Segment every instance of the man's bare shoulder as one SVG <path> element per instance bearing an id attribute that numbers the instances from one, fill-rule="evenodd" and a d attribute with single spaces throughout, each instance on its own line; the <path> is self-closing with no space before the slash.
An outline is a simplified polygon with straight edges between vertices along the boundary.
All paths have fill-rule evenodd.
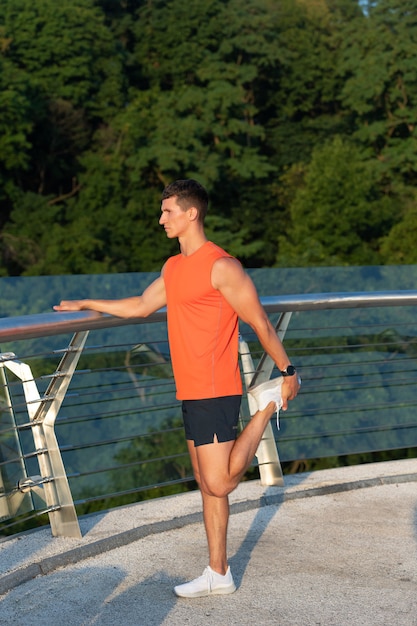
<path id="1" fill-rule="evenodd" d="M 221 287 L 231 283 L 235 284 L 240 281 L 247 275 L 240 262 L 234 257 L 225 256 L 219 258 L 214 262 L 211 275 L 213 288 L 220 289 Z"/>

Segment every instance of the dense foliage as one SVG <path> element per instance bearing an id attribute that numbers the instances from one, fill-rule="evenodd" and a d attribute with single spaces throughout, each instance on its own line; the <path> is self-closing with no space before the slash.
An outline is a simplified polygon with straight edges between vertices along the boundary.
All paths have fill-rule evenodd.
<path id="1" fill-rule="evenodd" d="M 417 11 L 412 0 L 382 0 L 368 3 L 364 12 L 355 0 L 105 0 L 3 0 L 0 18 L 0 276 L 156 271 L 177 245 L 166 240 L 157 223 L 162 186 L 176 178 L 196 177 L 208 187 L 212 200 L 208 235 L 251 266 L 375 265 L 416 263 L 417 97 Z"/>

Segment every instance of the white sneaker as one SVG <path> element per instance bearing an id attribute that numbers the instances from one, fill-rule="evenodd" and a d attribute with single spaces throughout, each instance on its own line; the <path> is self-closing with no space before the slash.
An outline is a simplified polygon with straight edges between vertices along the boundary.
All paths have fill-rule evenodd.
<path id="1" fill-rule="evenodd" d="M 248 392 L 255 400 L 259 410 L 264 410 L 271 401 L 275 402 L 277 412 L 282 407 L 281 386 L 282 388 L 283 376 L 278 378 L 275 378 L 259 385 L 249 388 Z"/>
<path id="2" fill-rule="evenodd" d="M 283 403 L 282 401 L 281 390 L 283 379 L 283 377 L 278 377 L 260 384 L 256 386 L 249 388 L 248 393 L 256 402 L 259 410 L 264 410 L 270 402 L 275 402 L 277 417 L 277 428 L 280 429 L 279 418 L 279 411 L 281 408 Z"/>
<path id="3" fill-rule="evenodd" d="M 236 589 L 236 587 L 229 566 L 225 575 L 219 574 L 207 566 L 202 575 L 199 577 L 189 582 L 175 587 L 174 591 L 177 596 L 190 598 L 201 597 L 211 595 L 220 595 L 233 593 Z"/>

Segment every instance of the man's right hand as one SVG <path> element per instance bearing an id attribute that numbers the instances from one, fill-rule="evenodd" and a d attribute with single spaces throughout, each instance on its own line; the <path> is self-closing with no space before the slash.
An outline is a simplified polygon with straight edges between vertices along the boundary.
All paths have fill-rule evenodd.
<path id="1" fill-rule="evenodd" d="M 55 305 L 54 304 L 53 309 L 57 311 L 78 311 L 83 310 L 83 306 L 82 305 L 83 301 L 81 300 L 68 301 L 62 300 L 59 305 Z"/>

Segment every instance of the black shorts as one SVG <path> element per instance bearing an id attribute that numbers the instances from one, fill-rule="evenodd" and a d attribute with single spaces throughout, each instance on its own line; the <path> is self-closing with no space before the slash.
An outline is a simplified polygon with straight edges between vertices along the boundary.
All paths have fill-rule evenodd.
<path id="1" fill-rule="evenodd" d="M 234 395 L 221 397 L 195 400 L 184 400 L 182 403 L 182 410 L 186 439 L 194 441 L 194 445 L 198 446 L 213 443 L 216 435 L 217 441 L 222 442 L 232 441 L 236 439 L 241 400 L 241 395 Z"/>

